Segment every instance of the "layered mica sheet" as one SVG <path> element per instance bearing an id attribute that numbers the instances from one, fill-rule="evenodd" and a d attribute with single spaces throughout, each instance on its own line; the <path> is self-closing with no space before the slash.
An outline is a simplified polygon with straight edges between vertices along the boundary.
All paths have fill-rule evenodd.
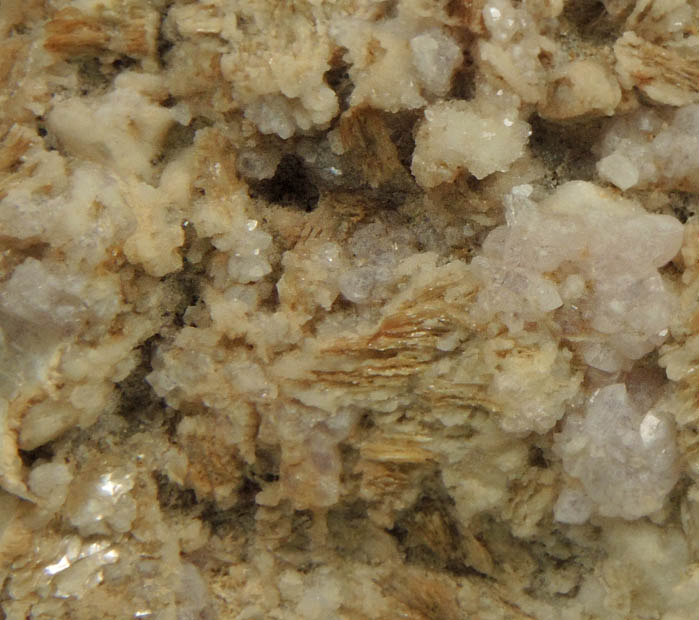
<path id="1" fill-rule="evenodd" d="M 0 604 L 7 619 L 312 620 L 410 619 L 689 620 L 699 617 L 699 227 L 696 217 L 699 164 L 699 5 L 681 0 L 398 0 L 214 0 L 210 2 L 119 0 L 2 0 L 0 14 Z"/>

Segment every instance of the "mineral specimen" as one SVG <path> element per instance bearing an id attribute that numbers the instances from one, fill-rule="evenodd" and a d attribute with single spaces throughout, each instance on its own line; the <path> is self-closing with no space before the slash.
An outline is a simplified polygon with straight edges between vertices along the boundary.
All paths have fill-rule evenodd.
<path id="1" fill-rule="evenodd" d="M 698 4 L 687 0 L 147 0 L 3 0 L 0 7 L 0 616 L 10 619 L 195 619 L 280 620 L 383 619 L 691 620 L 699 617 L 699 125 Z"/>

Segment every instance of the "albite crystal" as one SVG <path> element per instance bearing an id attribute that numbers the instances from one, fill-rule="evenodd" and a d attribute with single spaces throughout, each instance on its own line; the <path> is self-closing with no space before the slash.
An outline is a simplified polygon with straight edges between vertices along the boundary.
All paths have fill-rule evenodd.
<path id="1" fill-rule="evenodd" d="M 411 170 L 419 184 L 428 188 L 447 182 L 453 181 L 460 172 L 466 171 L 481 179 L 495 172 L 508 170 L 511 164 L 522 156 L 530 131 L 528 124 L 519 118 L 515 99 L 496 94 L 484 94 L 482 98 L 470 102 L 454 101 L 444 102 L 426 108 L 423 121 L 416 136 L 416 146 L 413 156 Z"/>

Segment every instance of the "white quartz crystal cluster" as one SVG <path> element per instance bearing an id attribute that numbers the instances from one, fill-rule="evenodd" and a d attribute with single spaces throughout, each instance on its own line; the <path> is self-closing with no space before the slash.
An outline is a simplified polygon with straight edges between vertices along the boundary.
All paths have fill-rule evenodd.
<path id="1" fill-rule="evenodd" d="M 484 284 L 473 313 L 481 322 L 499 316 L 512 334 L 525 333 L 528 324 L 552 321 L 569 349 L 576 351 L 590 368 L 608 373 L 609 381 L 665 341 L 677 300 L 658 270 L 676 255 L 682 243 L 683 227 L 674 217 L 646 213 L 638 204 L 620 199 L 592 184 L 573 182 L 560 187 L 553 195 L 538 203 L 531 199 L 532 186 L 517 186 L 505 199 L 507 224 L 492 231 L 483 244 L 483 253 L 471 262 Z M 677 480 L 678 466 L 673 422 L 664 411 L 648 408 L 652 403 L 633 403 L 623 383 L 610 383 L 595 390 L 583 408 L 566 416 L 562 432 L 557 436 L 557 449 L 562 458 L 565 471 L 582 485 L 582 490 L 569 486 L 562 491 L 555 509 L 557 520 L 582 524 L 592 513 L 633 519 L 658 511 Z M 542 406 L 536 395 L 526 395 L 518 420 L 506 420 L 506 426 L 523 429 L 536 417 L 539 428 L 548 429 L 563 415 L 564 402 L 552 407 L 554 401 L 548 395 L 549 408 Z M 493 385 L 508 385 L 503 377 L 497 377 Z M 561 396 L 570 398 L 572 392 L 560 390 Z"/>
<path id="2" fill-rule="evenodd" d="M 644 412 L 631 397 L 623 383 L 615 383 L 595 390 L 584 407 L 584 411 L 570 414 L 566 419 L 562 431 L 556 438 L 556 448 L 563 460 L 564 470 L 582 484 L 582 491 L 572 487 L 563 490 L 554 509 L 556 520 L 568 523 L 583 523 L 595 510 L 599 515 L 635 519 L 661 510 L 666 497 L 678 480 L 679 466 L 673 421 L 662 408 L 651 408 Z"/>
<path id="3" fill-rule="evenodd" d="M 386 226 L 378 223 L 359 228 L 349 241 L 348 250 L 354 260 L 342 271 L 338 282 L 341 292 L 346 299 L 356 303 L 371 302 L 386 296 L 386 286 L 390 286 L 393 282 L 395 271 L 400 261 L 406 258 L 416 249 L 417 243 L 415 236 L 409 230 L 398 227 L 390 229 Z"/>
<path id="4" fill-rule="evenodd" d="M 651 108 L 641 110 L 611 122 L 598 147 L 599 158 L 597 169 L 601 177 L 623 190 L 653 186 L 659 186 L 670 189 L 696 190 L 698 186 L 697 176 L 699 172 L 699 104 L 691 104 L 663 114 Z"/>
<path id="5" fill-rule="evenodd" d="M 636 203 L 621 199 L 590 183 L 570 182 L 539 203 L 531 200 L 531 186 L 517 186 L 506 199 L 507 224 L 494 230 L 483 243 L 483 253 L 471 263 L 485 284 L 474 312 L 484 321 L 499 314 L 512 331 L 524 330 L 528 321 L 540 321 L 549 316 L 558 323 L 562 335 L 590 367 L 609 372 L 621 371 L 660 345 L 667 336 L 675 297 L 657 270 L 677 255 L 682 242 L 684 228 L 674 217 L 648 213 Z"/>

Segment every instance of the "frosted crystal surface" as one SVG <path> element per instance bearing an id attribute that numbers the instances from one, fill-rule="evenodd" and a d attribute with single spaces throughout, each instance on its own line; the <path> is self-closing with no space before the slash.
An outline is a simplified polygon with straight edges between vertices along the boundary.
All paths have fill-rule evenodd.
<path id="1" fill-rule="evenodd" d="M 564 488 L 559 494 L 554 509 L 554 516 L 556 520 L 562 523 L 573 524 L 584 524 L 590 517 L 594 508 L 594 504 L 583 490 L 571 488 Z"/>
<path id="2" fill-rule="evenodd" d="M 699 150 L 699 105 L 693 104 L 675 109 L 664 115 L 652 110 L 641 110 L 626 117 L 616 119 L 611 123 L 598 147 L 600 158 L 597 164 L 597 169 L 601 177 L 623 190 L 631 188 L 658 185 L 669 188 L 684 189 L 696 188 L 697 165 Z"/>
<path id="3" fill-rule="evenodd" d="M 410 44 L 413 64 L 421 81 L 428 90 L 437 95 L 445 96 L 450 87 L 452 76 L 461 63 L 462 57 L 462 50 L 453 39 L 442 31 L 436 29 L 421 33 L 411 39 Z"/>
<path id="4" fill-rule="evenodd" d="M 678 476 L 677 448 L 672 422 L 665 412 L 654 409 L 642 411 L 632 402 L 624 384 L 612 384 L 595 391 L 586 403 L 584 414 L 572 414 L 567 417 L 561 432 L 556 438 L 557 451 L 562 455 L 565 470 L 580 481 L 587 496 L 601 515 L 636 519 L 661 509 L 666 496 L 676 483 Z M 560 496 L 556 508 L 561 521 L 574 522 L 581 520 L 585 510 L 584 501 L 578 499 L 576 508 L 571 507 L 570 494 Z"/>
<path id="5" fill-rule="evenodd" d="M 635 203 L 618 199 L 589 183 L 573 182 L 560 188 L 550 197 L 538 204 L 528 196 L 529 187 L 516 188 L 505 200 L 507 224 L 494 230 L 484 242 L 482 255 L 474 258 L 473 265 L 485 285 L 479 297 L 475 314 L 484 321 L 498 314 L 514 330 L 524 322 L 537 320 L 560 309 L 558 320 L 567 324 L 584 323 L 593 328 L 575 339 L 575 345 L 588 365 L 609 372 L 621 370 L 662 343 L 667 335 L 676 298 L 664 283 L 657 270 L 676 255 L 682 243 L 683 231 L 681 224 L 673 217 L 647 213 Z"/>

